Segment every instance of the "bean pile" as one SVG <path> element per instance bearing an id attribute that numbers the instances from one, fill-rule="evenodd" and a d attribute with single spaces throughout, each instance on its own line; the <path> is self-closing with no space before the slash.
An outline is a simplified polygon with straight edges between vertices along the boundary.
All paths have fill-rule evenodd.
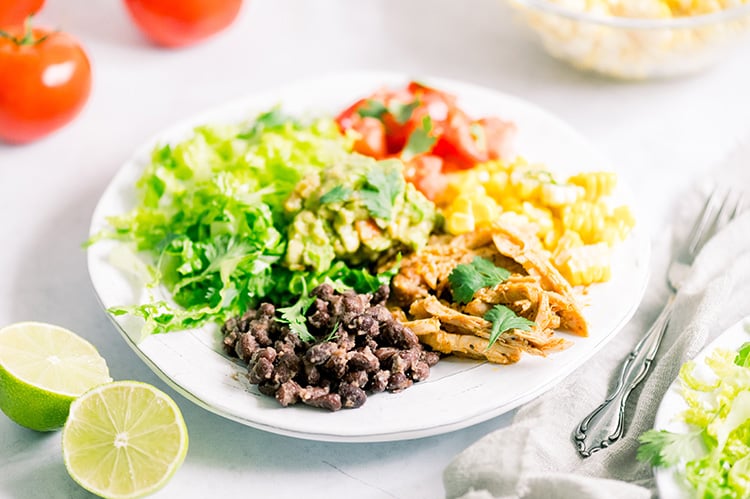
<path id="1" fill-rule="evenodd" d="M 283 323 L 276 320 L 276 309 L 273 304 L 263 303 L 256 309 L 249 310 L 242 316 L 229 319 L 222 327 L 225 349 L 231 355 L 236 356 L 248 364 L 248 380 L 257 385 L 260 392 L 274 397 L 283 406 L 301 403 L 334 411 L 344 408 L 358 408 L 366 402 L 367 392 L 399 392 L 428 377 L 432 366 L 439 360 L 439 353 L 424 350 L 415 334 L 396 320 L 385 306 L 389 293 L 388 286 L 381 286 L 374 294 L 358 294 L 353 291 L 336 292 L 330 284 L 322 284 L 312 291 L 315 300 L 306 312 L 306 324 L 309 332 L 317 339 L 313 342 L 304 342 Z"/>

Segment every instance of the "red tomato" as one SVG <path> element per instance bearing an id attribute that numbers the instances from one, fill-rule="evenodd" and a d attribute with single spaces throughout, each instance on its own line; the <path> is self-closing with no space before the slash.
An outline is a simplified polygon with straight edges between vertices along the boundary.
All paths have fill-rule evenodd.
<path id="1" fill-rule="evenodd" d="M 144 34 L 157 44 L 168 47 L 180 47 L 190 45 L 200 41 L 223 30 L 231 24 L 237 16 L 243 0 L 124 0 L 132 18 Z"/>
<path id="2" fill-rule="evenodd" d="M 342 131 L 344 131 L 347 129 L 352 128 L 355 119 L 359 118 L 357 112 L 359 108 L 365 105 L 367 99 L 360 99 L 340 113 L 337 117 L 336 120 L 338 124 Z"/>
<path id="3" fill-rule="evenodd" d="M 433 153 L 444 157 L 446 169 L 468 169 L 473 167 L 478 163 L 488 160 L 486 147 L 479 143 L 472 134 L 470 120 L 462 111 L 455 109 L 451 114 L 442 136 L 436 144 Z"/>
<path id="4" fill-rule="evenodd" d="M 504 121 L 495 117 L 482 118 L 476 122 L 483 127 L 487 152 L 490 159 L 494 159 L 509 158 L 512 154 L 512 148 L 517 129 L 513 123 Z"/>
<path id="5" fill-rule="evenodd" d="M 386 157 L 386 138 L 384 125 L 380 120 L 370 117 L 366 117 L 354 121 L 351 128 L 359 133 L 361 136 L 354 144 L 353 150 L 364 155 L 370 156 L 376 159 L 382 159 Z"/>
<path id="6" fill-rule="evenodd" d="M 442 173 L 443 165 L 443 160 L 437 156 L 424 154 L 413 158 L 406 166 L 404 173 L 404 178 L 411 183 L 429 199 L 434 201 L 437 197 L 447 186 L 447 177 Z"/>
<path id="7" fill-rule="evenodd" d="M 50 133 L 72 120 L 84 106 L 90 92 L 91 82 L 91 71 L 88 58 L 79 43 L 68 33 L 41 28 L 27 29 L 16 27 L 6 31 L 7 36 L 0 38 L 0 75 L 9 75 L 0 79 L 0 139 L 13 143 L 22 143 L 34 140 Z"/>
<path id="8" fill-rule="evenodd" d="M 7 26 L 21 24 L 30 16 L 39 11 L 44 4 L 44 0 L 0 0 L 0 26 Z"/>

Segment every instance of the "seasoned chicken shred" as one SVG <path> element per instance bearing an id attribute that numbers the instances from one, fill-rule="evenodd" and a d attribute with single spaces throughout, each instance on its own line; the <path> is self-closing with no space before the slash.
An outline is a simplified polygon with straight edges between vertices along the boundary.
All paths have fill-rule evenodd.
<path id="1" fill-rule="evenodd" d="M 542 356 L 568 347 L 571 342 L 556 334 L 555 330 L 562 329 L 579 336 L 588 336 L 588 327 L 571 286 L 552 264 L 548 253 L 541 248 L 537 238 L 520 228 L 509 225 L 495 225 L 477 231 L 453 237 L 435 236 L 423 250 L 404 258 L 399 272 L 392 281 L 393 295 L 398 308 L 394 313 L 419 336 L 421 342 L 442 353 L 450 353 L 505 364 L 517 362 L 523 352 Z M 478 289 L 468 303 L 460 303 L 453 298 L 449 277 L 457 265 L 471 263 L 475 257 L 481 257 L 510 272 L 510 277 L 495 285 Z M 496 305 L 503 305 L 519 316 L 533 322 L 528 331 L 518 328 L 504 331 L 488 349 L 493 323 L 483 317 Z"/>

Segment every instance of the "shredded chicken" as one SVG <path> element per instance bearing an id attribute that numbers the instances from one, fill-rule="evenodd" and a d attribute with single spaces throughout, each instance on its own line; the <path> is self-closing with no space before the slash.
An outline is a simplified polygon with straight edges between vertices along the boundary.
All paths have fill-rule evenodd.
<path id="1" fill-rule="evenodd" d="M 581 336 L 588 335 L 588 328 L 571 286 L 553 266 L 547 252 L 543 250 L 536 237 L 513 225 L 498 225 L 454 237 L 442 236 L 433 238 L 423 250 L 404 258 L 399 274 L 395 276 L 392 283 L 395 302 L 403 308 L 395 314 L 420 337 L 420 341 L 437 351 L 456 354 L 506 364 L 518 361 L 523 352 L 542 356 L 568 347 L 571 342 L 555 334 L 555 330 L 560 328 Z M 496 285 L 477 290 L 469 304 L 456 303 L 452 295 L 449 277 L 457 265 L 470 263 L 477 255 L 511 272 L 510 277 Z M 527 332 L 519 327 L 503 332 L 488 349 L 493 324 L 483 317 L 496 305 L 505 305 L 517 315 L 534 322 Z"/>

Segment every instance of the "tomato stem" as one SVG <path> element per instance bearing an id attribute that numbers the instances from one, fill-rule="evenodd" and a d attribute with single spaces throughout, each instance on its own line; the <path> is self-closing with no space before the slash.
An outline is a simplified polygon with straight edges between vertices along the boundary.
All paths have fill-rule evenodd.
<path id="1" fill-rule="evenodd" d="M 37 39 L 34 38 L 33 30 L 31 24 L 32 17 L 30 14 L 24 22 L 24 33 L 22 38 L 12 35 L 6 31 L 0 30 L 0 38 L 8 39 L 18 46 L 27 46 L 39 44 L 43 42 L 49 37 L 49 33 Z"/>

